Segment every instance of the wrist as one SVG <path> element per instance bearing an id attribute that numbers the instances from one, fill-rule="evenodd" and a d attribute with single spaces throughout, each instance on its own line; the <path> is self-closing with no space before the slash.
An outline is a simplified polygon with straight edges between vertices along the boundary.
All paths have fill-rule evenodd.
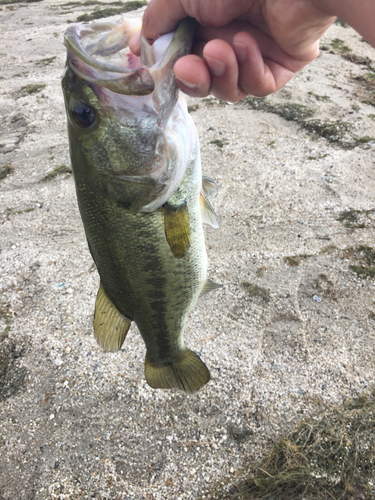
<path id="1" fill-rule="evenodd" d="M 371 45 L 375 46 L 375 34 L 374 30 L 375 20 L 375 1 L 373 0 L 311 0 L 316 8 L 321 12 L 330 16 L 338 17 L 343 21 L 347 23 L 368 41 Z"/>

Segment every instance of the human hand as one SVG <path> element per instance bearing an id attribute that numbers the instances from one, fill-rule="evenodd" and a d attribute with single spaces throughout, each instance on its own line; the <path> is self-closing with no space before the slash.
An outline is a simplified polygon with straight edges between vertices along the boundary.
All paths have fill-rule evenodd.
<path id="1" fill-rule="evenodd" d="M 151 43 L 162 34 L 175 30 L 180 20 L 188 16 L 195 18 L 198 22 L 192 54 L 179 59 L 174 66 L 174 73 L 181 89 L 188 95 L 202 97 L 212 94 L 226 101 L 235 102 L 251 94 L 259 97 L 267 95 L 280 89 L 300 70 L 307 64 L 316 58 L 319 52 L 319 39 L 335 19 L 315 6 L 315 0 L 151 0 L 143 16 L 142 35 Z M 130 40 L 130 48 L 136 55 L 140 54 L 140 32 Z"/>

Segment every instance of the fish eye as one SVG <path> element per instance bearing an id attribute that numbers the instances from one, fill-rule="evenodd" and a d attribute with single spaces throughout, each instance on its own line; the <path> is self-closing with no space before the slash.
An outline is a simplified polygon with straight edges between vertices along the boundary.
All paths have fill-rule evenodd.
<path id="1" fill-rule="evenodd" d="M 94 125 L 96 121 L 96 111 L 91 107 L 83 103 L 77 103 L 72 110 L 72 115 L 75 122 L 79 127 L 88 129 Z"/>

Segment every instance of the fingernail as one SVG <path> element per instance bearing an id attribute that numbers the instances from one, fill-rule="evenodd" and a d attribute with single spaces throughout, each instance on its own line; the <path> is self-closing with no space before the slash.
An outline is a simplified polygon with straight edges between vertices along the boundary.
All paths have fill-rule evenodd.
<path id="1" fill-rule="evenodd" d="M 184 86 L 192 90 L 196 90 L 201 88 L 201 85 L 199 84 L 194 83 L 186 81 L 180 78 L 178 78 L 177 81 L 181 83 Z"/>
<path id="2" fill-rule="evenodd" d="M 247 48 L 245 44 L 233 42 L 233 46 L 237 59 L 238 63 L 242 64 L 243 63 L 247 60 L 247 56 L 248 56 L 247 52 Z"/>
<path id="3" fill-rule="evenodd" d="M 151 35 L 149 32 L 150 30 L 148 29 L 150 17 L 148 8 L 147 7 L 143 15 L 142 22 L 142 31 L 143 35 L 149 43 L 151 45 L 156 37 L 150 36 Z"/>
<path id="4" fill-rule="evenodd" d="M 216 59 L 211 58 L 209 57 L 205 57 L 205 60 L 208 65 L 210 70 L 214 76 L 219 77 L 223 76 L 225 72 L 226 68 L 226 64 Z"/>

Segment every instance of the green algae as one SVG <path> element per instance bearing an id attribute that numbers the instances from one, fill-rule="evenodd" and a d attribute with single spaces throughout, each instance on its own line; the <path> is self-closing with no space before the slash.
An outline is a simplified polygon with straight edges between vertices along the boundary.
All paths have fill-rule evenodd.
<path id="1" fill-rule="evenodd" d="M 77 17 L 77 22 L 90 22 L 90 21 L 108 17 L 117 15 L 136 10 L 148 5 L 148 3 L 144 0 L 133 0 L 135 1 L 130 1 L 124 4 L 120 2 L 118 3 L 119 7 L 108 7 L 101 9 L 96 10 L 89 14 L 84 14 Z"/>
<path id="2" fill-rule="evenodd" d="M 346 52 L 350 52 L 352 49 L 346 45 L 345 45 L 344 41 L 338 38 L 336 38 L 331 41 L 331 46 L 335 49 L 342 53 Z"/>
<path id="3" fill-rule="evenodd" d="M 313 93 L 315 92 L 310 91 L 309 90 L 308 95 L 315 97 L 316 100 L 321 101 L 329 101 L 330 99 L 330 97 L 326 95 L 320 95 Z"/>
<path id="4" fill-rule="evenodd" d="M 28 84 L 26 85 L 21 87 L 20 91 L 19 91 L 22 95 L 33 94 L 41 92 L 46 86 L 46 84 Z"/>
<path id="5" fill-rule="evenodd" d="M 365 228 L 366 226 L 364 221 L 366 221 L 369 215 L 373 215 L 375 212 L 375 207 L 367 210 L 358 210 L 352 209 L 346 210 L 342 212 L 338 215 L 337 220 L 343 224 L 347 228 L 352 229 Z"/>
<path id="6" fill-rule="evenodd" d="M 347 28 L 349 27 L 349 25 L 340 19 L 338 18 L 337 17 L 334 23 L 334 24 L 342 27 Z"/>
<path id="7" fill-rule="evenodd" d="M 371 500 L 375 491 L 375 456 L 373 451 L 375 444 L 375 390 L 350 400 L 342 405 L 324 411 L 308 419 L 304 419 L 287 435 L 277 440 L 273 445 L 271 452 L 260 463 L 250 465 L 241 480 L 228 480 L 225 488 L 219 488 L 211 492 L 209 499 L 214 500 L 287 500 L 295 499 L 314 500 Z"/>
<path id="8" fill-rule="evenodd" d="M 227 141 L 224 141 L 220 139 L 215 139 L 217 140 L 213 140 L 208 143 L 211 144 L 215 145 L 219 148 L 222 149 L 227 143 Z"/>
<path id="9" fill-rule="evenodd" d="M 12 173 L 13 169 L 13 167 L 11 163 L 8 163 L 0 167 L 0 180 L 5 178 Z"/>
<path id="10" fill-rule="evenodd" d="M 57 176 L 65 173 L 70 174 L 72 173 L 72 168 L 65 165 L 62 165 L 57 167 L 45 175 L 42 179 L 43 182 L 49 181 L 53 179 Z"/>
<path id="11" fill-rule="evenodd" d="M 197 111 L 199 108 L 199 104 L 195 104 L 193 105 L 188 105 L 188 107 L 187 108 L 189 113 L 191 113 Z"/>
<path id="12" fill-rule="evenodd" d="M 375 249 L 366 245 L 358 245 L 360 246 L 349 247 L 344 250 L 344 254 L 345 258 L 354 260 L 357 262 L 354 264 L 350 264 L 348 268 L 362 278 L 375 277 Z"/>
<path id="13" fill-rule="evenodd" d="M 45 67 L 51 64 L 56 60 L 57 56 L 54 56 L 50 57 L 44 58 L 40 60 L 35 63 L 36 66 L 40 66 Z"/>
<path id="14" fill-rule="evenodd" d="M 265 301 L 265 302 L 269 302 L 270 300 L 270 291 L 254 283 L 246 282 L 242 282 L 241 285 L 251 297 L 258 297 Z"/>

